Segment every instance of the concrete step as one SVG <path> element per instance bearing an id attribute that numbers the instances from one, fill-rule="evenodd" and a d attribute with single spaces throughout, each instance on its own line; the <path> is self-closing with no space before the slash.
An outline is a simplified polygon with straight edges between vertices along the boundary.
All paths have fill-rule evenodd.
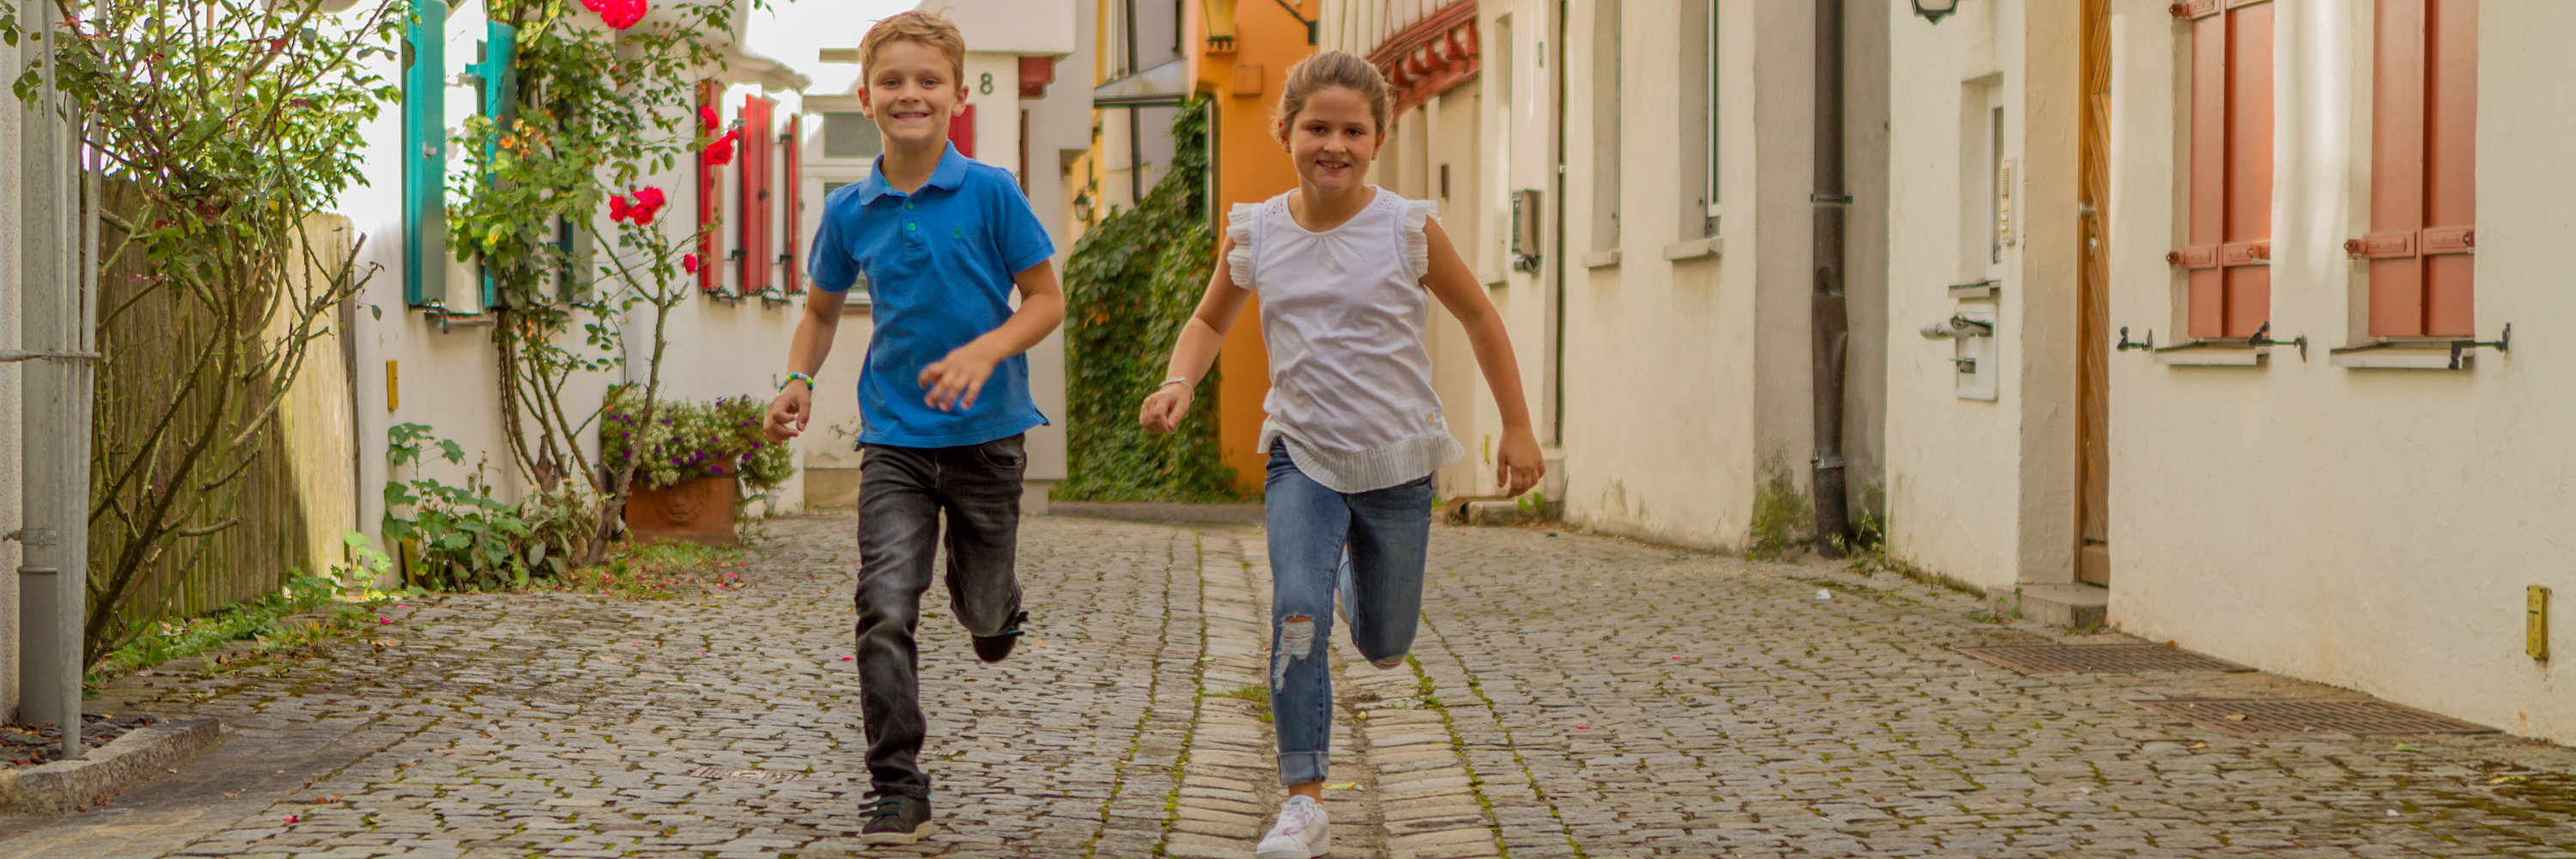
<path id="1" fill-rule="evenodd" d="M 2099 626 L 2106 622 L 2109 590 L 2103 587 L 2079 583 L 2025 583 L 2008 586 L 1990 586 L 1986 592 L 1987 600 L 2007 611 L 2017 611 L 2022 618 L 2056 626 L 2078 627 Z"/>

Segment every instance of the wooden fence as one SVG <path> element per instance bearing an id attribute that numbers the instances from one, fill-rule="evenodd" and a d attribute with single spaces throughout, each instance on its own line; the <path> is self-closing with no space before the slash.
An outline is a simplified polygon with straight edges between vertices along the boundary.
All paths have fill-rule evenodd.
<path id="1" fill-rule="evenodd" d="M 244 403 L 258 403 L 276 390 L 273 376 L 225 379 L 201 349 L 227 335 L 206 305 L 151 280 L 151 263 L 130 252 L 100 272 L 98 344 L 106 358 L 97 376 L 92 467 L 94 503 L 141 505 L 166 492 L 200 492 L 208 506 L 197 522 L 236 519 L 237 524 L 205 536 L 181 538 L 145 569 L 137 597 L 109 621 L 121 628 L 140 618 L 192 616 L 282 589 L 291 568 L 320 575 L 345 555 L 338 536 L 355 524 L 347 363 L 336 334 L 315 341 L 305 356 L 302 371 L 281 407 L 248 437 L 249 450 L 237 452 L 218 442 L 208 456 L 251 455 L 248 468 L 232 485 L 207 492 L 181 476 L 185 445 L 148 443 L 155 430 L 184 438 L 211 430 L 221 438 L 255 415 Z M 351 252 L 347 222 L 338 216 L 307 219 L 302 233 L 324 270 L 346 264 Z M 92 601 L 127 545 L 118 516 L 92 517 Z M 107 210 L 131 215 L 141 207 L 138 193 L 120 183 L 106 182 Z M 138 457 L 148 458 L 139 481 L 120 489 L 107 486 L 111 474 Z M 248 324 L 264 324 L 272 344 L 285 329 L 284 312 Z M 111 251 L 122 238 L 106 227 L 101 243 Z M 182 395 L 193 379 L 197 393 Z"/>

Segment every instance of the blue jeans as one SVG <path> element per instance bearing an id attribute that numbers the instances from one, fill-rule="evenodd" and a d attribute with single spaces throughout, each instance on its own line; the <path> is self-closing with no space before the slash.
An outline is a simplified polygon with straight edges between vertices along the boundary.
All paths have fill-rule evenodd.
<path id="1" fill-rule="evenodd" d="M 1321 781 L 1327 774 L 1333 702 L 1326 652 L 1340 589 L 1353 645 L 1364 658 L 1383 667 L 1399 663 L 1410 647 L 1418 626 L 1433 490 L 1429 476 L 1397 486 L 1355 494 L 1339 493 L 1300 473 L 1284 449 L 1274 446 L 1267 466 L 1265 511 L 1270 562 L 1274 577 L 1272 664 L 1269 678 L 1281 785 Z"/>

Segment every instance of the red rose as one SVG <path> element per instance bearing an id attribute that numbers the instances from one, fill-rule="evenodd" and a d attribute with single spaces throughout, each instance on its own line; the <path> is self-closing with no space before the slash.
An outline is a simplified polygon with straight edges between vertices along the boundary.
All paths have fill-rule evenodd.
<path id="1" fill-rule="evenodd" d="M 709 145 L 702 156 L 709 165 L 724 165 L 729 163 L 733 157 L 735 144 L 741 135 L 740 129 L 732 129 Z"/>
<path id="2" fill-rule="evenodd" d="M 660 209 L 667 205 L 665 195 L 659 188 L 647 187 L 634 191 L 635 205 L 631 212 L 634 224 L 646 225 L 651 223 Z"/>
<path id="3" fill-rule="evenodd" d="M 718 127 L 721 122 L 714 105 L 701 105 L 700 116 L 703 127 L 712 129 Z"/>
<path id="4" fill-rule="evenodd" d="M 684 255 L 682 262 L 682 267 L 686 273 L 694 275 L 698 273 L 700 265 L 698 257 L 694 253 Z"/>
<path id="5" fill-rule="evenodd" d="M 624 30 L 641 20 L 648 10 L 645 0 L 583 0 L 583 5 L 600 16 L 603 23 L 612 29 Z"/>
<path id="6" fill-rule="evenodd" d="M 630 210 L 630 203 L 625 197 L 618 195 L 612 195 L 608 201 L 609 215 L 612 221 L 621 221 L 628 217 Z"/>

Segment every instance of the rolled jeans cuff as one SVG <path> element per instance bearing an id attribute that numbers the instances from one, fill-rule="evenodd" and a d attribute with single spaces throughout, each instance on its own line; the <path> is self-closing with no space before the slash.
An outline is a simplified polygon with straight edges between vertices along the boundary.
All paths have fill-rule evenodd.
<path id="1" fill-rule="evenodd" d="M 1278 754 L 1279 784 L 1287 786 L 1326 780 L 1329 764 L 1329 752 L 1299 752 Z"/>

